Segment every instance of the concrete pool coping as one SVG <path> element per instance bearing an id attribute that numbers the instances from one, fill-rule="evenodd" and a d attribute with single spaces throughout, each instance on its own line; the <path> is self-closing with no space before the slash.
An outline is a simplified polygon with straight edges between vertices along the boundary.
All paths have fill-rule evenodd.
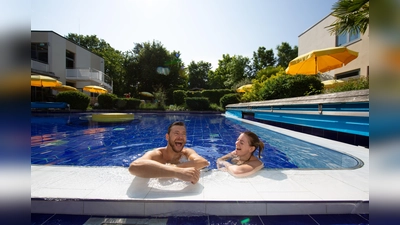
<path id="1" fill-rule="evenodd" d="M 89 215 L 130 216 L 204 215 L 287 215 L 322 214 L 356 214 L 369 213 L 369 149 L 297 132 L 242 119 L 237 119 L 312 143 L 354 156 L 363 161 L 364 165 L 360 168 L 349 170 L 345 169 L 333 170 L 310 170 L 292 169 L 274 170 L 264 169 L 251 177 L 243 178 L 235 178 L 225 172 L 214 170 L 203 170 L 200 181 L 195 185 L 175 179 L 146 179 L 132 176 L 125 167 L 87 167 L 31 165 L 31 213 L 43 213 Z"/>

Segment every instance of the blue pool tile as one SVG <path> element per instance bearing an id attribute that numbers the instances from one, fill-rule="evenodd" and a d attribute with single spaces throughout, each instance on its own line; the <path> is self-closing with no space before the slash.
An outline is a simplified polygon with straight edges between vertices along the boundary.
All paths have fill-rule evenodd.
<path id="1" fill-rule="evenodd" d="M 361 216 L 356 214 L 337 214 L 333 215 L 313 215 L 311 216 L 318 224 L 323 225 L 332 225 L 336 224 L 345 225 L 353 225 L 357 224 L 360 225 L 364 225 L 369 224 L 369 221 Z"/>
<path id="2" fill-rule="evenodd" d="M 316 225 L 319 224 L 315 222 L 310 216 L 306 215 L 281 215 L 279 216 L 260 216 L 261 219 L 264 225 Z"/>
<path id="3" fill-rule="evenodd" d="M 48 225 L 82 225 L 92 216 L 76 215 L 66 215 L 56 214 L 43 223 L 35 222 L 34 220 L 37 218 L 32 218 L 32 215 L 31 218 L 31 225 L 35 224 L 35 225 L 39 224 Z M 40 215 L 45 215 L 43 214 L 34 214 L 32 214 L 37 216 L 35 217 L 40 217 Z"/>
<path id="4" fill-rule="evenodd" d="M 238 225 L 318 225 L 328 224 L 331 225 L 345 225 L 368 224 L 369 214 L 355 215 L 357 214 L 342 214 L 338 215 L 291 215 L 269 216 L 194 216 L 168 217 L 167 225 L 173 225 L 177 224 L 182 225 Z M 31 214 L 31 225 L 77 225 L 83 225 L 91 216 L 74 215 L 44 214 Z M 154 217 L 127 217 L 125 218 L 147 219 L 151 219 Z M 120 216 L 116 217 L 111 216 L 107 216 L 107 218 L 120 218 Z"/>
<path id="5" fill-rule="evenodd" d="M 167 225 L 205 225 L 209 225 L 208 216 L 192 216 L 190 217 L 170 217 L 168 218 Z"/>
<path id="6" fill-rule="evenodd" d="M 44 223 L 44 222 L 48 220 L 53 216 L 55 215 L 53 214 L 31 214 L 31 225 L 40 225 Z"/>
<path id="7" fill-rule="evenodd" d="M 258 216 L 210 216 L 209 219 L 209 224 L 212 225 L 264 225 Z"/>
<path id="8" fill-rule="evenodd" d="M 361 214 L 359 215 L 369 221 L 369 214 Z"/>
<path id="9" fill-rule="evenodd" d="M 80 119 L 87 114 L 46 115 L 40 114 L 31 116 L 31 164 L 67 165 L 84 166 L 121 166 L 128 167 L 131 161 L 140 156 L 150 149 L 166 145 L 165 134 L 171 122 L 181 120 L 186 122 L 187 132 L 187 147 L 192 147 L 198 151 L 205 149 L 209 151 L 201 153 L 211 163 L 210 168 L 216 168 L 216 158 L 228 153 L 235 149 L 235 143 L 238 136 L 243 130 L 250 130 L 258 134 L 265 145 L 262 158 L 266 168 L 325 168 L 330 164 L 332 168 L 353 167 L 359 162 L 346 155 L 283 135 L 261 127 L 249 124 L 219 115 L 211 114 L 196 114 L 134 113 L 138 119 L 136 123 L 116 124 L 94 124 Z M 350 164 L 343 165 L 342 162 L 350 162 Z M 294 149 L 296 154 L 291 154 Z M 351 159 L 342 160 L 347 157 Z M 316 159 L 317 154 L 320 158 Z"/>

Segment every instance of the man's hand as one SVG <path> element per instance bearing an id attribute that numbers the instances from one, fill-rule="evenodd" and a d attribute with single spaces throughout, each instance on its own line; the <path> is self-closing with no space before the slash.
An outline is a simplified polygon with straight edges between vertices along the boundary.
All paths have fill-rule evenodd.
<path id="1" fill-rule="evenodd" d="M 200 177 L 200 170 L 194 169 L 196 168 L 190 167 L 192 168 L 180 168 L 180 169 L 177 173 L 177 178 L 182 180 L 185 181 L 189 181 L 193 184 L 196 184 L 198 181 Z"/>

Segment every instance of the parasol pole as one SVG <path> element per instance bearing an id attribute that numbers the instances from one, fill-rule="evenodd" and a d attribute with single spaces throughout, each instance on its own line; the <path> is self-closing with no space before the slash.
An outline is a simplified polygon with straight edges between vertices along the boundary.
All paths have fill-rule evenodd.
<path id="1" fill-rule="evenodd" d="M 317 63 L 317 59 L 315 56 L 315 74 L 319 73 L 318 72 Z"/>

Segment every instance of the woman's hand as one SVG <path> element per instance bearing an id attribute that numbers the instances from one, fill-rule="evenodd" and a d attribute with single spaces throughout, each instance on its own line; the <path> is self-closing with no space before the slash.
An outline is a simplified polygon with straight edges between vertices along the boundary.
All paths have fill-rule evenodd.
<path id="1" fill-rule="evenodd" d="M 222 171 L 226 171 L 229 169 L 227 168 L 231 166 L 231 164 L 230 163 L 224 160 L 217 160 L 217 168 Z"/>

